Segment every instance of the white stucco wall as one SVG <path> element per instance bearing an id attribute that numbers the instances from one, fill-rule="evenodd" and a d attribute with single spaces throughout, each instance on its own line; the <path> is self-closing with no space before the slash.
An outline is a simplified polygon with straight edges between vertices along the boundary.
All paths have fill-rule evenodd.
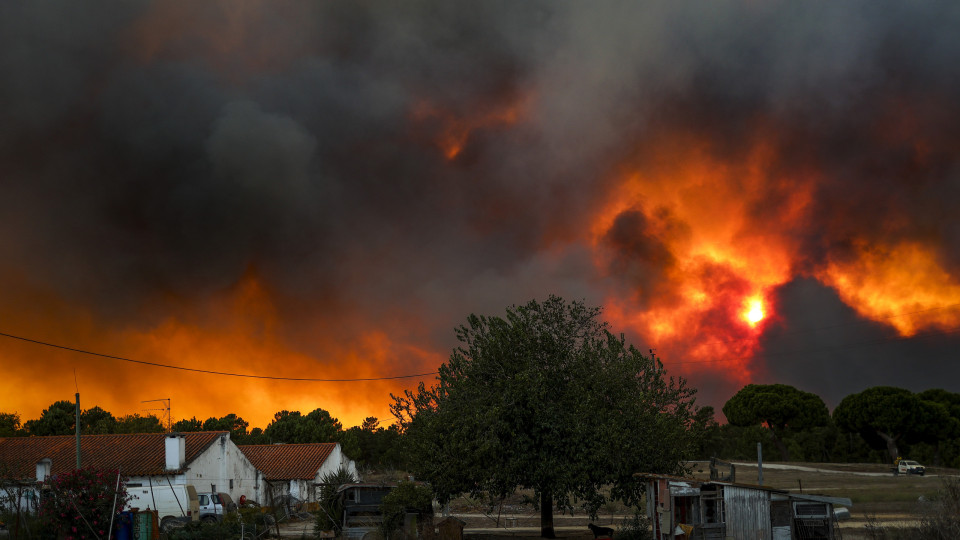
<path id="1" fill-rule="evenodd" d="M 314 483 L 319 483 L 322 477 L 329 473 L 336 472 L 341 466 L 346 468 L 350 472 L 359 479 L 359 475 L 354 461 L 350 459 L 343 454 L 341 445 L 337 442 L 335 447 L 315 476 Z"/>
<path id="2" fill-rule="evenodd" d="M 301 497 L 301 498 L 310 502 L 314 502 L 318 500 L 318 495 L 319 489 L 317 486 L 323 477 L 330 473 L 334 473 L 342 467 L 353 474 L 359 481 L 360 477 L 355 462 L 347 457 L 343 452 L 340 444 L 337 442 L 334 448 L 311 482 L 301 482 L 301 491 L 310 495 Z"/>
<path id="3" fill-rule="evenodd" d="M 252 464 L 232 441 L 227 433 L 219 437 L 189 465 L 184 476 L 186 483 L 194 486 L 199 494 L 214 491 L 228 493 L 235 502 L 239 502 L 241 496 L 254 500 L 259 500 L 258 493 L 260 489 L 258 473 Z"/>

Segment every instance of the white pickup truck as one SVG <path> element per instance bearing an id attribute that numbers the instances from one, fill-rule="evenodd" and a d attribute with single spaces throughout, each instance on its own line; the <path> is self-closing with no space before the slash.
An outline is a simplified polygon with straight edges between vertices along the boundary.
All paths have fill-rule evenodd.
<path id="1" fill-rule="evenodd" d="M 911 475 L 909 474 L 924 476 L 925 474 L 925 467 L 916 461 L 910 460 L 898 460 L 894 473 L 898 475 L 903 474 Z"/>

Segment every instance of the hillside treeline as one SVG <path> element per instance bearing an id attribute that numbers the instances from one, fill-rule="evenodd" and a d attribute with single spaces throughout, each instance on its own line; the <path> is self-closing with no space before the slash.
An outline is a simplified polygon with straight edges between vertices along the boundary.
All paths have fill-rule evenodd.
<path id="1" fill-rule="evenodd" d="M 716 457 L 731 460 L 756 460 L 758 442 L 763 444 L 765 461 L 890 463 L 898 457 L 914 459 L 931 466 L 960 467 L 960 394 L 934 389 L 916 393 L 896 387 L 874 387 L 845 397 L 831 414 L 820 396 L 782 384 L 760 385 L 752 384 L 744 387 L 721 408 L 727 422 L 721 425 L 712 406 L 702 407 L 690 429 L 698 432 L 699 443 L 690 457 L 701 459 Z M 376 417 L 367 418 L 360 426 L 343 429 L 339 420 L 322 408 L 306 413 L 279 410 L 266 428 L 250 428 L 248 422 L 232 413 L 219 418 L 211 417 L 202 421 L 194 417 L 173 423 L 172 430 L 183 432 L 206 431 L 230 431 L 232 440 L 239 444 L 340 442 L 345 453 L 366 468 L 403 468 L 406 464 L 401 430 L 396 424 L 383 428 Z M 59 400 L 43 411 L 40 417 L 22 422 L 18 414 L 0 412 L 0 437 L 42 435 L 70 435 L 75 433 L 74 403 Z M 81 412 L 81 432 L 87 434 L 163 432 L 166 428 L 156 416 L 134 414 L 117 418 L 98 406 Z"/>
<path id="2" fill-rule="evenodd" d="M 362 466 L 373 467 L 399 468 L 403 466 L 399 431 L 396 426 L 382 427 L 377 418 L 368 416 L 360 426 L 344 429 L 340 421 L 321 407 L 306 414 L 296 411 L 278 411 L 266 428 L 249 428 L 249 422 L 232 413 L 219 418 L 211 417 L 201 421 L 195 417 L 174 422 L 171 427 L 172 431 L 185 432 L 210 431 L 229 431 L 234 442 L 239 445 L 286 443 L 315 443 L 340 442 L 344 452 Z M 76 428 L 75 403 L 63 400 L 52 404 L 42 412 L 40 418 L 22 421 L 17 413 L 0 412 L 0 437 L 62 435 L 73 435 Z M 80 413 L 81 433 L 85 435 L 165 432 L 166 428 L 157 416 L 135 414 L 117 417 L 97 405 Z"/>
<path id="3" fill-rule="evenodd" d="M 703 459 L 715 456 L 727 459 L 756 460 L 758 443 L 763 443 L 764 460 L 783 461 L 892 463 L 897 457 L 913 459 L 932 466 L 960 467 L 960 394 L 934 389 L 916 393 L 900 388 L 884 386 L 870 388 L 844 398 L 831 414 L 819 396 L 784 384 L 746 385 L 724 405 L 722 411 L 728 422 L 722 425 L 713 418 L 714 412 L 709 406 L 701 410 L 700 424 L 704 432 L 698 456 Z"/>

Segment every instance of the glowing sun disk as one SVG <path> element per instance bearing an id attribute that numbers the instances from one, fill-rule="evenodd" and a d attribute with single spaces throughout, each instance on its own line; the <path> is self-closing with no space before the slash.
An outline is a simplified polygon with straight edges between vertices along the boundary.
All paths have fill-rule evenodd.
<path id="1" fill-rule="evenodd" d="M 754 326 L 764 318 L 765 314 L 762 300 L 758 299 L 750 299 L 747 304 L 747 310 L 744 314 L 744 317 L 751 326 Z"/>

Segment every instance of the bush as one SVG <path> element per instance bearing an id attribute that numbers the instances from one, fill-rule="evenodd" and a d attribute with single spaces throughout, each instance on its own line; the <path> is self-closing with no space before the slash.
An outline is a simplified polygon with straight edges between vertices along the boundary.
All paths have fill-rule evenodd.
<path id="1" fill-rule="evenodd" d="M 343 508 L 342 503 L 337 493 L 338 488 L 343 484 L 354 483 L 359 480 L 344 467 L 340 467 L 337 471 L 325 474 L 321 479 L 322 486 L 319 491 L 319 509 L 316 514 L 317 515 L 315 527 L 315 532 L 333 530 L 339 533 L 342 528 Z"/>
<path id="2" fill-rule="evenodd" d="M 232 539 L 240 537 L 241 527 L 238 519 L 231 520 L 226 519 L 221 522 L 191 522 L 183 527 L 172 529 L 167 535 L 168 540 L 195 540 Z"/>
<path id="3" fill-rule="evenodd" d="M 920 521 L 918 538 L 936 540 L 956 539 L 960 537 L 960 479 L 956 478 L 944 477 L 935 500 L 931 501 L 925 505 L 923 516 Z"/>
<path id="4" fill-rule="evenodd" d="M 50 492 L 44 495 L 41 502 L 39 515 L 45 527 L 56 533 L 58 537 L 67 540 L 97 539 L 106 537 L 111 521 L 116 525 L 116 516 L 129 500 L 122 480 L 117 490 L 118 469 L 97 469 L 89 467 L 64 473 L 52 477 L 50 481 Z"/>
<path id="5" fill-rule="evenodd" d="M 408 512 L 416 513 L 418 517 L 418 527 L 422 525 L 425 517 L 432 518 L 433 509 L 432 502 L 434 497 L 433 490 L 428 486 L 409 481 L 402 481 L 382 499 L 383 518 L 382 525 L 382 537 L 386 539 L 393 538 L 396 532 L 403 527 L 405 517 Z"/>
<path id="6" fill-rule="evenodd" d="M 622 524 L 615 534 L 616 540 L 653 540 L 651 524 L 649 518 L 645 515 L 636 512 L 633 517 L 624 519 Z"/>

